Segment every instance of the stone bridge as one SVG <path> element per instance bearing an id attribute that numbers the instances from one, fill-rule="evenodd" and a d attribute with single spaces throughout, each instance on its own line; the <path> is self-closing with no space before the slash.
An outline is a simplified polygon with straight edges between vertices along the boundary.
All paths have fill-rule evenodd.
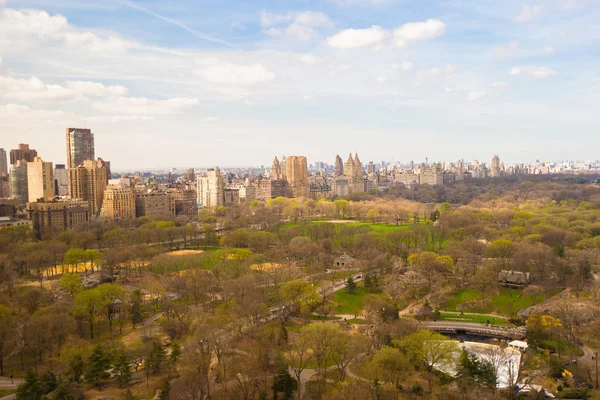
<path id="1" fill-rule="evenodd" d="M 443 321 L 427 321 L 425 322 L 420 322 L 419 326 L 424 328 L 444 334 L 462 334 L 492 337 L 504 339 L 522 339 L 526 337 L 526 329 L 522 327 L 509 327 L 476 323 Z"/>

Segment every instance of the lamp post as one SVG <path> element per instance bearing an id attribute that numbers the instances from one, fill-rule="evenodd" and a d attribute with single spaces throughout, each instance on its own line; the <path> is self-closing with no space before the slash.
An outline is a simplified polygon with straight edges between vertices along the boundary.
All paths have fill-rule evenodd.
<path id="1" fill-rule="evenodd" d="M 592 360 L 595 360 L 596 376 L 596 389 L 600 388 L 599 387 L 598 376 L 598 360 L 599 354 L 598 352 L 594 352 L 592 356 Z"/>

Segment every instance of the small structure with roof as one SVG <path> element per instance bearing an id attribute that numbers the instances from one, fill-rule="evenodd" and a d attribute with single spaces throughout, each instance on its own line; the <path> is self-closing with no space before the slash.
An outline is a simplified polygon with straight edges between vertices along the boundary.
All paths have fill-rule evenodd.
<path id="1" fill-rule="evenodd" d="M 498 282 L 505 285 L 522 287 L 527 285 L 530 280 L 530 272 L 525 272 L 509 270 L 502 270 L 498 276 Z"/>
<path id="2" fill-rule="evenodd" d="M 527 342 L 519 340 L 514 340 L 508 343 L 508 345 L 509 347 L 523 352 L 524 351 L 528 348 L 528 346 Z"/>
<path id="3" fill-rule="evenodd" d="M 352 269 L 355 265 L 357 260 L 345 253 L 344 254 L 337 258 L 334 262 L 334 267 L 340 269 Z"/>

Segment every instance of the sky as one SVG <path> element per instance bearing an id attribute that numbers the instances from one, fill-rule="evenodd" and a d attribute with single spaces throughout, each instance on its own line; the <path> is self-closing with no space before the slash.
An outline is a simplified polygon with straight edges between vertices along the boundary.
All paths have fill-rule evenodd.
<path id="1" fill-rule="evenodd" d="M 503 162 L 600 158 L 600 0 L 439 0 L 197 0 L 193 1 L 123 0 L 0 0 L 0 147 L 10 149 L 27 142 L 47 161 L 66 163 L 65 127 L 91 128 L 95 135 L 96 155 L 110 161 L 114 171 L 132 169 L 270 165 L 275 155 L 306 155 L 309 161 L 334 163 L 335 155 L 358 151 L 362 161 L 480 160 L 488 162 L 496 152 Z"/>

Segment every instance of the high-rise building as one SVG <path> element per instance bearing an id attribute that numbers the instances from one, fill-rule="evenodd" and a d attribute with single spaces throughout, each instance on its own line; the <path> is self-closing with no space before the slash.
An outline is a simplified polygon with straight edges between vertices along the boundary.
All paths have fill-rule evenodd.
<path id="1" fill-rule="evenodd" d="M 42 202 L 31 202 L 27 204 L 27 211 L 35 229 L 39 235 L 46 232 L 58 232 L 83 226 L 89 222 L 90 215 L 88 202 L 77 200 L 58 200 L 60 201 Z"/>
<path id="2" fill-rule="evenodd" d="M 194 169 L 195 168 L 191 168 L 187 170 L 184 175 L 184 179 L 185 179 L 192 182 L 196 181 L 196 175 Z"/>
<path id="3" fill-rule="evenodd" d="M 81 166 L 73 167 L 68 170 L 69 176 L 69 194 L 72 199 L 79 199 L 88 201 L 91 215 L 98 215 L 102 207 L 102 203 L 104 191 L 107 185 L 106 172 L 106 167 L 99 167 L 97 162 L 93 160 L 85 160 Z"/>
<path id="4" fill-rule="evenodd" d="M 0 148 L 0 174 L 8 174 L 8 170 L 7 155 L 6 151 L 2 148 Z"/>
<path id="5" fill-rule="evenodd" d="M 27 167 L 28 163 L 22 160 L 18 160 L 15 164 L 11 165 L 10 172 L 10 179 L 9 177 L 10 186 L 11 198 L 15 200 L 20 204 L 24 204 L 28 202 L 28 180 Z"/>
<path id="6" fill-rule="evenodd" d="M 10 190 L 10 186 L 9 175 L 6 173 L 0 173 L 0 198 L 9 198 L 11 194 Z"/>
<path id="7" fill-rule="evenodd" d="M 310 193 L 310 187 L 308 179 L 308 166 L 306 157 L 302 156 L 291 156 L 286 158 L 286 178 L 289 184 L 291 197 L 303 197 L 308 198 Z"/>
<path id="8" fill-rule="evenodd" d="M 102 202 L 101 216 L 109 220 L 116 221 L 125 221 L 135 219 L 136 214 L 135 199 L 135 192 L 129 180 L 123 178 L 110 180 L 109 183 L 104 192 L 104 196 Z"/>
<path id="9" fill-rule="evenodd" d="M 174 198 L 175 202 L 176 216 L 188 216 L 192 217 L 198 215 L 197 200 L 197 194 L 196 190 L 190 189 L 171 189 L 168 193 Z"/>
<path id="10" fill-rule="evenodd" d="M 29 202 L 35 202 L 42 198 L 45 201 L 49 201 L 53 199 L 55 195 L 53 168 L 52 162 L 44 162 L 42 158 L 38 157 L 35 157 L 33 162 L 27 162 L 27 174 L 28 196 Z"/>
<path id="11" fill-rule="evenodd" d="M 336 155 L 335 163 L 334 176 L 342 176 L 344 173 L 344 167 L 343 162 L 340 156 L 338 155 Z"/>
<path id="12" fill-rule="evenodd" d="M 66 128 L 67 165 L 68 169 L 74 168 L 82 165 L 85 160 L 95 160 L 94 139 L 94 135 L 90 129 L 72 128 Z"/>
<path id="13" fill-rule="evenodd" d="M 175 202 L 175 198 L 166 193 L 137 193 L 135 199 L 136 218 L 137 217 L 147 216 L 156 220 L 163 219 L 169 219 L 175 217 L 176 209 Z"/>
<path id="14" fill-rule="evenodd" d="M 111 170 L 110 161 L 106 161 L 99 157 L 97 161 L 97 167 L 100 168 L 102 167 L 106 169 L 106 176 L 107 182 L 112 179 L 112 174 Z"/>
<path id="15" fill-rule="evenodd" d="M 210 170 L 204 175 L 197 178 L 197 196 L 198 202 L 201 207 L 213 207 L 222 206 L 224 201 L 224 186 L 223 179 L 218 169 L 214 170 Z"/>
<path id="16" fill-rule="evenodd" d="M 367 174 L 371 175 L 375 174 L 376 169 L 374 164 L 373 161 L 369 161 L 369 162 L 367 166 Z"/>
<path id="17" fill-rule="evenodd" d="M 272 165 L 270 177 L 271 180 L 280 180 L 285 179 L 285 172 L 286 174 L 285 165 L 285 157 L 283 162 L 280 162 L 276 156 L 273 161 Z"/>
<path id="18" fill-rule="evenodd" d="M 55 195 L 63 197 L 68 195 L 68 172 L 64 164 L 56 164 L 54 168 L 55 190 Z"/>
<path id="19" fill-rule="evenodd" d="M 33 162 L 35 158 L 38 154 L 36 150 L 30 149 L 28 144 L 19 144 L 17 149 L 11 150 L 10 155 L 10 161 L 11 165 L 15 164 L 19 161 Z"/>
<path id="20" fill-rule="evenodd" d="M 494 177 L 499 177 L 501 174 L 501 169 L 499 155 L 495 154 L 492 160 L 491 165 L 491 176 Z"/>

